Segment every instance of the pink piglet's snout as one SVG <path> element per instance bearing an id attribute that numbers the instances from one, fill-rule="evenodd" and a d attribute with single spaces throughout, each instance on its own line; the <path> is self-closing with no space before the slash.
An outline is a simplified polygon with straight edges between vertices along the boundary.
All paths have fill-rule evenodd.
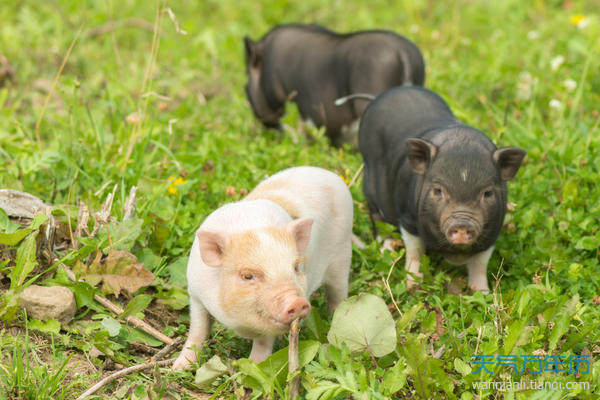
<path id="1" fill-rule="evenodd" d="M 285 322 L 287 324 L 291 323 L 294 319 L 299 318 L 301 319 L 306 317 L 309 313 L 311 309 L 310 303 L 305 299 L 301 297 L 297 297 L 297 298 L 290 302 L 283 310 L 280 316 L 281 321 Z"/>

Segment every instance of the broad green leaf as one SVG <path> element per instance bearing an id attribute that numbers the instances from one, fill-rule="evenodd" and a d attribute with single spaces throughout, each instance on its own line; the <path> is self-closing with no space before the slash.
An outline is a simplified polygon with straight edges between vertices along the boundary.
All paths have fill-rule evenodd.
<path id="1" fill-rule="evenodd" d="M 107 229 L 110 234 L 110 243 L 113 245 L 108 245 L 102 249 L 105 254 L 111 249 L 118 250 L 130 251 L 137 238 L 140 234 L 143 222 L 143 220 L 136 218 L 132 218 L 121 222 L 114 222 L 100 229 L 99 237 L 104 243 L 108 243 L 108 238 Z"/>
<path id="2" fill-rule="evenodd" d="M 550 334 L 549 339 L 549 351 L 553 351 L 556 347 L 559 340 L 569 329 L 570 322 L 573 316 L 577 311 L 577 306 L 579 303 L 579 294 L 576 294 L 566 302 L 563 307 L 558 314 L 554 319 L 555 324 Z"/>
<path id="3" fill-rule="evenodd" d="M 104 317 L 101 322 L 102 326 L 106 329 L 111 337 L 117 336 L 119 333 L 121 328 L 121 324 L 118 321 L 111 317 Z"/>
<path id="4" fill-rule="evenodd" d="M 167 266 L 166 268 L 169 273 L 169 284 L 182 288 L 187 288 L 187 278 L 186 274 L 187 272 L 187 268 L 188 256 L 185 257 L 180 257 L 175 261 Z"/>
<path id="5" fill-rule="evenodd" d="M 350 298 L 341 303 L 335 311 L 328 337 L 330 343 L 339 347 L 343 341 L 352 352 L 361 352 L 367 350 L 375 357 L 381 357 L 395 350 L 397 340 L 395 324 L 385 302 L 380 298 L 374 295 L 366 293 Z"/>
<path id="6" fill-rule="evenodd" d="M 382 390 L 385 395 L 390 396 L 392 395 L 405 386 L 407 374 L 404 367 L 403 363 L 396 362 L 393 367 L 389 368 L 386 372 L 382 384 Z"/>
<path id="7" fill-rule="evenodd" d="M 257 392 L 268 393 L 272 392 L 274 385 L 274 377 L 270 376 L 261 369 L 257 363 L 247 358 L 237 360 L 237 365 L 240 371 L 247 376 L 244 379 L 244 384 Z"/>
<path id="8" fill-rule="evenodd" d="M 227 372 L 228 368 L 222 361 L 218 355 L 215 355 L 205 363 L 199 368 L 197 369 L 195 377 L 195 383 L 201 387 L 206 387 L 210 385 L 213 381 Z"/>
<path id="9" fill-rule="evenodd" d="M 471 366 L 459 358 L 455 358 L 454 361 L 454 366 L 455 370 L 461 374 L 462 376 L 466 376 L 470 374 L 471 374 L 472 370 Z"/>
<path id="10" fill-rule="evenodd" d="M 516 320 L 511 323 L 508 328 L 508 332 L 504 340 L 504 354 L 511 354 L 514 346 L 517 342 L 520 337 L 524 332 L 524 328 L 527 321 L 526 319 L 519 319 L 521 320 Z"/>
<path id="11" fill-rule="evenodd" d="M 130 327 L 126 325 L 122 325 L 122 327 L 126 332 L 125 339 L 128 343 L 141 342 L 153 347 L 159 347 L 163 345 L 163 342 L 155 338 L 151 335 L 144 332 L 138 329 Z"/>
<path id="12" fill-rule="evenodd" d="M 24 288 L 23 284 L 28 276 L 38 263 L 36 257 L 36 240 L 38 233 L 35 232 L 30 235 L 27 238 L 18 248 L 16 258 L 16 264 L 9 274 L 11 282 L 10 286 L 11 290 L 20 291 Z"/>
<path id="13" fill-rule="evenodd" d="M 580 249 L 593 251 L 598 249 L 599 246 L 600 248 L 600 240 L 598 237 L 594 236 L 585 236 L 578 240 L 576 244 L 575 245 L 575 249 Z"/>
<path id="14" fill-rule="evenodd" d="M 13 233 L 19 229 L 20 225 L 15 223 L 11 222 L 8 216 L 5 211 L 1 208 L 0 209 L 0 233 L 9 234 Z"/>
<path id="15" fill-rule="evenodd" d="M 156 295 L 153 297 L 157 298 L 157 302 L 163 304 L 167 305 L 175 310 L 181 310 L 189 305 L 189 295 L 187 291 L 179 287 L 173 286 L 169 290 L 161 292 L 160 295 Z"/>
<path id="16" fill-rule="evenodd" d="M 134 297 L 128 304 L 124 311 L 120 316 L 120 318 L 125 318 L 130 315 L 134 315 L 146 309 L 152 300 L 152 296 L 145 294 L 141 294 Z"/>
<path id="17" fill-rule="evenodd" d="M 397 327 L 398 331 L 404 331 L 410 324 L 415 318 L 418 312 L 423 308 L 423 304 L 422 303 L 418 303 L 411 307 L 408 311 L 404 312 L 403 316 L 400 319 L 397 324 Z"/>
<path id="18" fill-rule="evenodd" d="M 61 325 L 59 321 L 53 319 L 49 319 L 44 322 L 33 318 L 28 321 L 28 328 L 49 334 L 59 334 Z"/>
<path id="19" fill-rule="evenodd" d="M 11 246 L 15 245 L 32 232 L 38 229 L 44 223 L 48 220 L 48 216 L 43 214 L 39 214 L 34 217 L 31 224 L 26 228 L 21 229 L 17 230 L 12 233 L 0 233 L 0 244 Z"/>
<path id="20" fill-rule="evenodd" d="M 289 358 L 288 353 L 289 347 L 286 347 L 276 352 L 259 364 L 259 367 L 274 378 L 279 378 L 280 383 L 283 384 L 288 372 L 288 362 Z M 300 341 L 298 345 L 298 354 L 299 368 L 303 368 L 307 364 L 315 358 L 321 344 L 317 341 L 311 340 L 309 341 Z"/>

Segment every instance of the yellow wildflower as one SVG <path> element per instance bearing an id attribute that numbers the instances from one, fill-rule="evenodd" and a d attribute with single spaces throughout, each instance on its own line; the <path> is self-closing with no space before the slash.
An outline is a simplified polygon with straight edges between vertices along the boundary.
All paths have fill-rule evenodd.
<path id="1" fill-rule="evenodd" d="M 579 26 L 580 23 L 584 20 L 585 20 L 585 16 L 581 14 L 577 14 L 570 17 L 570 23 L 575 26 Z"/>
<path id="2" fill-rule="evenodd" d="M 170 183 L 167 189 L 169 194 L 174 195 L 178 193 L 177 185 L 178 186 L 187 183 L 187 181 L 180 177 L 176 178 L 170 175 L 169 179 Z"/>

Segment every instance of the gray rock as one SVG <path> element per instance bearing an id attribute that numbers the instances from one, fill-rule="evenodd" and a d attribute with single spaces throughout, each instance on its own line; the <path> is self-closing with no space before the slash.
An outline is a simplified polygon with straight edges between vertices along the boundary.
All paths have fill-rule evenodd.
<path id="1" fill-rule="evenodd" d="M 31 285 L 24 290 L 21 295 L 21 307 L 27 311 L 27 316 L 42 320 L 50 318 L 60 321 L 63 325 L 69 322 L 73 319 L 76 310 L 76 306 L 74 294 L 68 288 L 60 286 L 54 286 L 48 287 L 35 285 Z"/>

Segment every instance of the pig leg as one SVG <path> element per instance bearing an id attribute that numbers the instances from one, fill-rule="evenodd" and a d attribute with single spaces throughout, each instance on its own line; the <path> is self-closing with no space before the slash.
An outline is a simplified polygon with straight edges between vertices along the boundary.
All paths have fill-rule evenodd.
<path id="1" fill-rule="evenodd" d="M 406 251 L 406 262 L 405 267 L 408 272 L 406 285 L 409 290 L 413 288 L 417 283 L 414 277 L 422 278 L 423 274 L 419 272 L 421 256 L 425 253 L 425 246 L 422 240 L 417 236 L 411 234 L 401 227 L 401 233 Z"/>
<path id="2" fill-rule="evenodd" d="M 468 283 L 469 287 L 476 291 L 480 290 L 486 293 L 490 292 L 487 280 L 487 266 L 495 246 L 492 246 L 488 249 L 474 255 L 467 261 L 468 275 Z"/>
<path id="3" fill-rule="evenodd" d="M 178 370 L 187 369 L 194 363 L 197 361 L 197 354 L 195 348 L 199 348 L 201 345 L 209 336 L 212 323 L 212 318 L 201 302 L 190 296 L 190 314 L 191 322 L 188 337 L 183 349 L 173 365 L 173 369 Z"/>
<path id="4" fill-rule="evenodd" d="M 329 312 L 332 313 L 342 301 L 347 298 L 348 290 L 348 282 L 352 251 L 349 245 L 344 251 L 340 252 L 341 256 L 331 263 L 325 274 L 324 283 Z"/>
<path id="5" fill-rule="evenodd" d="M 263 361 L 272 354 L 273 347 L 275 338 L 272 336 L 259 336 L 253 340 L 253 343 L 251 352 L 250 357 L 254 362 L 259 363 Z"/>

